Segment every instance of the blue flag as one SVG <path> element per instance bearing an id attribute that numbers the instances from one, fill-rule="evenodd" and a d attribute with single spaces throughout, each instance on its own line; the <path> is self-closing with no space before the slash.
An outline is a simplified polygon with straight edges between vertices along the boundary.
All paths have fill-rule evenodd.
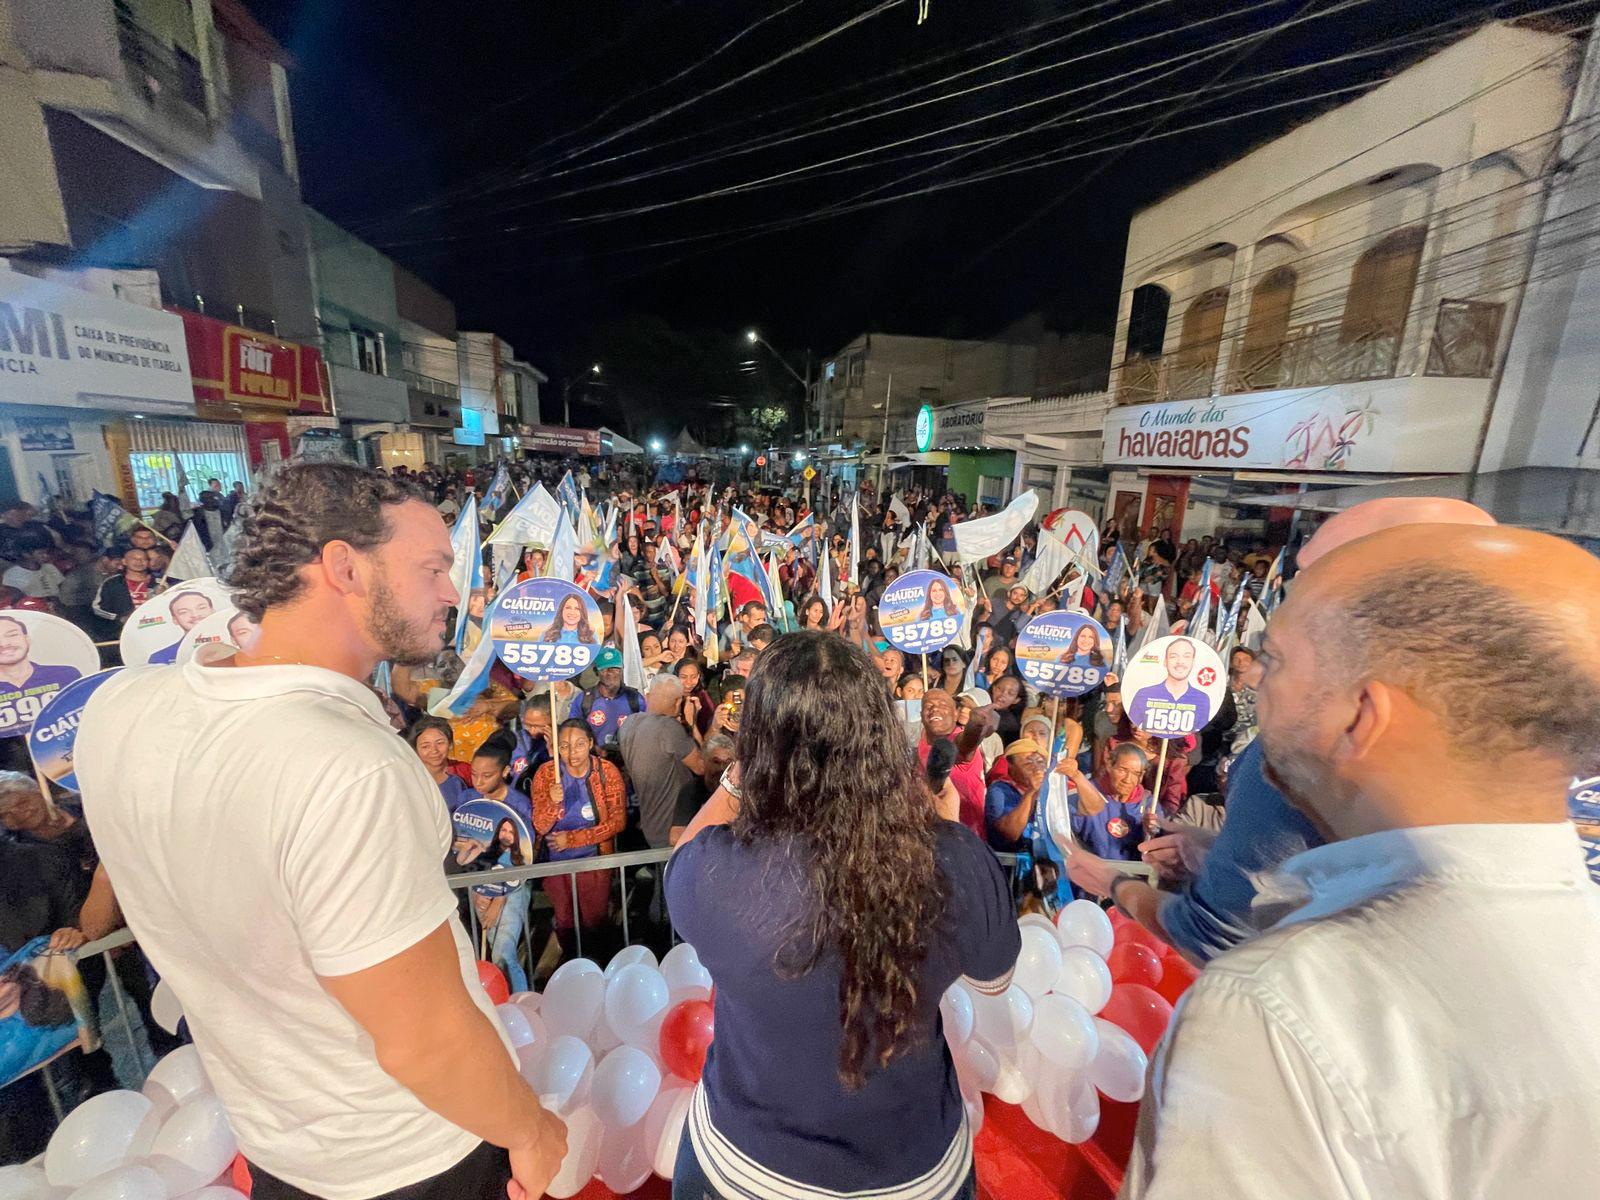
<path id="1" fill-rule="evenodd" d="M 484 587 L 477 501 L 470 493 L 460 513 L 451 536 L 453 558 L 450 573 L 451 582 L 458 594 L 457 617 L 454 641 L 455 652 L 460 656 L 463 652 L 466 632 L 470 621 L 468 614 L 470 598 L 473 591 Z"/>
<path id="2" fill-rule="evenodd" d="M 1212 561 L 1208 558 L 1205 562 L 1199 580 L 1195 606 L 1185 630 L 1191 636 L 1199 636 L 1210 623 L 1212 602 L 1211 593 Z"/>
<path id="3" fill-rule="evenodd" d="M 751 520 L 743 511 L 735 506 L 727 544 L 726 568 L 730 573 L 739 575 L 756 587 L 769 614 L 777 614 L 778 607 L 769 581 L 758 557 L 759 537 Z"/>
<path id="4" fill-rule="evenodd" d="M 569 469 L 558 484 L 557 493 L 558 497 L 567 511 L 575 527 L 580 513 L 582 499 Z"/>
<path id="5" fill-rule="evenodd" d="M 506 500 L 510 486 L 509 474 L 505 460 L 501 459 L 498 463 L 494 474 L 483 498 L 483 508 L 488 513 L 491 520 L 495 518 Z"/>

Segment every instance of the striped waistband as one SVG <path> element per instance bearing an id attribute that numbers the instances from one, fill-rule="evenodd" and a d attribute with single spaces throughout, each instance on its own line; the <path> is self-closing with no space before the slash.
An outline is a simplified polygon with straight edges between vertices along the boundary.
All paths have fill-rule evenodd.
<path id="1" fill-rule="evenodd" d="M 922 1176 L 901 1184 L 867 1190 L 844 1192 L 803 1183 L 767 1168 L 734 1146 L 712 1123 L 703 1083 L 696 1088 L 689 1115 L 689 1131 L 696 1158 L 711 1184 L 731 1200 L 946 1200 L 957 1193 L 971 1171 L 973 1138 L 963 1109 L 960 1128 L 939 1162 Z"/>

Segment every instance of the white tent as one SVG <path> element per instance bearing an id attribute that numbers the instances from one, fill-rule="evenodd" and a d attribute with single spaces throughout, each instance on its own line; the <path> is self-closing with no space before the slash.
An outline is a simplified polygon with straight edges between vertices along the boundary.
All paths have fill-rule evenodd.
<path id="1" fill-rule="evenodd" d="M 645 452 L 643 447 L 603 425 L 598 431 L 601 435 L 609 437 L 611 441 L 610 453 L 617 455 L 641 455 Z"/>
<path id="2" fill-rule="evenodd" d="M 669 452 L 675 455 L 684 455 L 693 456 L 705 454 L 705 449 L 696 440 L 685 426 L 669 445 Z"/>

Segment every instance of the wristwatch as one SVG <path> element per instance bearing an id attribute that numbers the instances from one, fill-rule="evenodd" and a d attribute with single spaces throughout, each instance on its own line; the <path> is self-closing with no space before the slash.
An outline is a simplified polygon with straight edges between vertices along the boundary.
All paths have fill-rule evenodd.
<path id="1" fill-rule="evenodd" d="M 1131 881 L 1147 885 L 1147 881 L 1140 875 L 1125 872 L 1114 877 L 1109 886 L 1107 894 L 1117 911 L 1130 920 L 1135 920 L 1134 915 L 1117 899 L 1117 889 L 1119 885 Z"/>

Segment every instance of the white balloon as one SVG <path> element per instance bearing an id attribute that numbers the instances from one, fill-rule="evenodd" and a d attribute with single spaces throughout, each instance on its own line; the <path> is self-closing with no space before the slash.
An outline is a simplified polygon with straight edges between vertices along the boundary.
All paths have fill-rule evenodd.
<path id="1" fill-rule="evenodd" d="M 586 958 L 565 963 L 553 973 L 545 990 L 540 1011 L 552 1036 L 569 1035 L 586 1040 L 594 1029 L 596 1017 L 603 1003 L 606 987 L 605 977 L 596 964 Z"/>
<path id="2" fill-rule="evenodd" d="M 618 1196 L 624 1196 L 640 1188 L 650 1176 L 653 1163 L 653 1155 L 645 1145 L 642 1121 L 630 1127 L 606 1128 L 602 1134 L 597 1168 L 599 1176 L 609 1191 Z"/>
<path id="3" fill-rule="evenodd" d="M 519 1006 L 509 1003 L 496 1006 L 495 1012 L 514 1049 L 536 1041 L 535 1033 L 526 1013 Z"/>
<path id="4" fill-rule="evenodd" d="M 979 993 L 974 995 L 975 1035 L 982 1038 L 996 1052 L 1010 1053 L 1021 1042 L 1027 1038 L 1033 1022 L 1033 1003 L 1025 991 L 1013 984 L 1000 997 Z"/>
<path id="5" fill-rule="evenodd" d="M 1014 1056 L 1001 1059 L 1001 1069 L 992 1092 L 997 1098 L 1008 1104 L 1020 1104 L 1032 1095 L 1034 1088 L 1034 1080 L 1039 1071 L 1040 1057 L 1038 1050 L 1029 1042 L 1023 1042 L 1018 1047 Z"/>
<path id="6" fill-rule="evenodd" d="M 644 945 L 635 944 L 624 947 L 615 954 L 605 968 L 604 975 L 608 982 L 613 979 L 626 967 L 632 965 L 646 965 L 655 970 L 658 966 L 655 954 Z"/>
<path id="7" fill-rule="evenodd" d="M 1045 930 L 1033 925 L 1024 925 L 1021 930 L 1021 944 L 1013 975 L 1013 985 L 1018 987 L 1034 1001 L 1047 994 L 1054 986 L 1061 971 L 1062 953 L 1053 931 Z"/>
<path id="8" fill-rule="evenodd" d="M 140 1165 L 127 1165 L 115 1169 L 101 1175 L 70 1193 L 66 1200 L 168 1200 L 168 1193 L 159 1176 L 150 1168 Z"/>
<path id="9" fill-rule="evenodd" d="M 634 1040 L 641 1028 L 667 1011 L 670 997 L 666 981 L 653 965 L 636 963 L 625 966 L 612 976 L 607 984 L 604 1003 L 605 1015 L 613 1031 L 626 1042 Z"/>
<path id="10" fill-rule="evenodd" d="M 59 1191 L 50 1184 L 43 1167 L 35 1165 L 0 1166 L 0 1200 L 55 1200 Z"/>
<path id="11" fill-rule="evenodd" d="M 1089 900 L 1077 899 L 1064 906 L 1057 917 L 1056 926 L 1057 937 L 1063 948 L 1078 945 L 1087 946 L 1103 958 L 1108 956 L 1114 944 L 1114 933 L 1109 919 L 1101 908 Z"/>
<path id="12" fill-rule="evenodd" d="M 145 1093 L 148 1097 L 152 1085 L 161 1088 L 179 1105 L 198 1093 L 213 1091 L 212 1086 L 203 1068 L 197 1048 L 193 1044 L 182 1046 L 163 1056 L 146 1077 Z"/>
<path id="13" fill-rule="evenodd" d="M 546 1195 L 555 1200 L 570 1200 L 590 1182 L 596 1171 L 603 1127 L 591 1107 L 583 1106 L 564 1116 L 567 1129 L 567 1152 L 559 1170 L 546 1190 Z"/>
<path id="14" fill-rule="evenodd" d="M 964 1099 L 969 1127 L 974 1136 L 982 1130 L 985 1114 L 984 1102 L 981 1095 L 974 1099 Z"/>
<path id="15" fill-rule="evenodd" d="M 179 1200 L 246 1200 L 244 1194 L 231 1186 L 221 1185 L 215 1185 L 206 1187 L 179 1198 Z"/>
<path id="16" fill-rule="evenodd" d="M 152 1107 L 150 1099 L 137 1092 L 117 1090 L 94 1096 L 70 1112 L 49 1140 L 43 1165 L 49 1182 L 55 1187 L 76 1187 L 128 1161 L 134 1140 Z"/>
<path id="17" fill-rule="evenodd" d="M 692 1000 L 710 1002 L 712 997 L 712 990 L 709 985 L 705 986 L 696 985 L 671 990 L 669 998 L 669 1010 L 685 1002 Z"/>
<path id="18" fill-rule="evenodd" d="M 670 1008 L 664 1009 L 649 1021 L 640 1026 L 630 1029 L 624 1043 L 641 1050 L 654 1062 L 659 1070 L 665 1071 L 660 1052 L 660 1032 Z"/>
<path id="19" fill-rule="evenodd" d="M 542 1004 L 542 997 L 539 992 L 528 991 L 510 994 L 508 1002 L 516 1005 L 529 1013 L 538 1013 Z"/>
<path id="20" fill-rule="evenodd" d="M 629 1127 L 641 1121 L 659 1091 L 661 1080 L 660 1071 L 647 1055 L 636 1047 L 624 1045 L 610 1052 L 595 1069 L 591 1093 L 591 1104 L 597 1116 L 609 1127 Z"/>
<path id="21" fill-rule="evenodd" d="M 1091 947 L 1080 945 L 1066 947 L 1062 952 L 1062 966 L 1053 990 L 1058 994 L 1067 996 L 1076 1001 L 1092 1015 L 1098 1013 L 1111 998 L 1113 980 L 1107 962 Z"/>
<path id="22" fill-rule="evenodd" d="M 171 986 L 164 979 L 158 981 L 151 995 L 151 1013 L 158 1025 L 171 1034 L 177 1035 L 179 1023 L 184 1018 L 184 1012 L 181 1004 Z"/>
<path id="23" fill-rule="evenodd" d="M 1101 1114 L 1099 1098 L 1094 1086 L 1085 1075 L 1072 1079 L 1069 1097 L 1069 1105 L 1067 1118 L 1056 1117 L 1057 1135 L 1070 1144 L 1080 1144 L 1089 1140 L 1097 1130 Z"/>
<path id="24" fill-rule="evenodd" d="M 1031 926 L 1035 926 L 1043 929 L 1051 934 L 1052 939 L 1055 935 L 1055 927 L 1049 918 L 1040 913 L 1027 913 L 1018 918 L 1019 927 L 1024 928 Z"/>
<path id="25" fill-rule="evenodd" d="M 149 1167 L 160 1177 L 166 1195 L 182 1197 L 212 1182 L 218 1176 L 207 1174 L 164 1154 L 145 1156 L 138 1165 Z"/>
<path id="26" fill-rule="evenodd" d="M 1094 1087 L 1110 1099 L 1125 1102 L 1138 1101 L 1143 1095 L 1148 1062 L 1144 1051 L 1132 1037 L 1118 1026 L 1099 1018 L 1093 1018 L 1099 1037 L 1099 1049 L 1088 1068 L 1088 1076 Z"/>
<path id="27" fill-rule="evenodd" d="M 691 945 L 684 943 L 675 947 L 662 960 L 660 970 L 673 997 L 690 989 L 705 989 L 708 993 L 713 984 L 711 974 L 700 962 Z"/>
<path id="28" fill-rule="evenodd" d="M 662 1086 L 640 1126 L 643 1145 L 651 1151 L 653 1168 L 658 1175 L 670 1180 L 674 1172 L 681 1138 L 694 1092 L 694 1085 L 665 1078 Z"/>
<path id="29" fill-rule="evenodd" d="M 1081 1004 L 1067 996 L 1057 993 L 1042 998 L 1036 1007 L 1032 1043 L 1041 1055 L 1061 1068 L 1071 1071 L 1086 1068 L 1099 1049 L 1099 1040 L 1094 1019 Z"/>
<path id="30" fill-rule="evenodd" d="M 588 1095 L 594 1068 L 593 1056 L 588 1046 L 581 1040 L 570 1035 L 561 1035 L 553 1039 L 544 1055 L 527 1078 L 530 1085 L 546 1107 L 563 1116 L 584 1104 Z"/>
<path id="31" fill-rule="evenodd" d="M 516 1049 L 519 1073 L 525 1081 L 531 1082 L 549 1047 L 547 1040 L 529 1044 Z"/>
<path id="32" fill-rule="evenodd" d="M 960 1047 L 973 1035 L 975 1017 L 972 993 L 965 985 L 958 981 L 946 991 L 940 1002 L 940 1008 L 945 1036 L 952 1049 Z"/>
<path id="33" fill-rule="evenodd" d="M 597 1061 L 613 1049 L 622 1044 L 622 1037 L 610 1026 L 603 1003 L 595 1019 L 594 1028 L 587 1041 L 595 1055 Z"/>
<path id="34" fill-rule="evenodd" d="M 1000 1064 L 993 1050 L 979 1037 L 975 1035 L 962 1048 L 957 1060 L 958 1074 L 964 1071 L 969 1076 L 972 1088 L 978 1092 L 992 1092 L 1000 1074 Z"/>
<path id="35" fill-rule="evenodd" d="M 179 1105 L 170 1092 L 159 1084 L 147 1082 L 142 1092 L 151 1102 L 151 1107 L 132 1138 L 128 1151 L 129 1160 L 141 1158 L 149 1154 L 155 1139 L 161 1128 L 176 1111 Z"/>
<path id="36" fill-rule="evenodd" d="M 163 1126 L 151 1146 L 151 1156 L 165 1156 L 202 1174 L 202 1182 L 218 1178 L 238 1153 L 237 1143 L 221 1101 L 213 1095 L 202 1094 L 183 1103 Z"/>

